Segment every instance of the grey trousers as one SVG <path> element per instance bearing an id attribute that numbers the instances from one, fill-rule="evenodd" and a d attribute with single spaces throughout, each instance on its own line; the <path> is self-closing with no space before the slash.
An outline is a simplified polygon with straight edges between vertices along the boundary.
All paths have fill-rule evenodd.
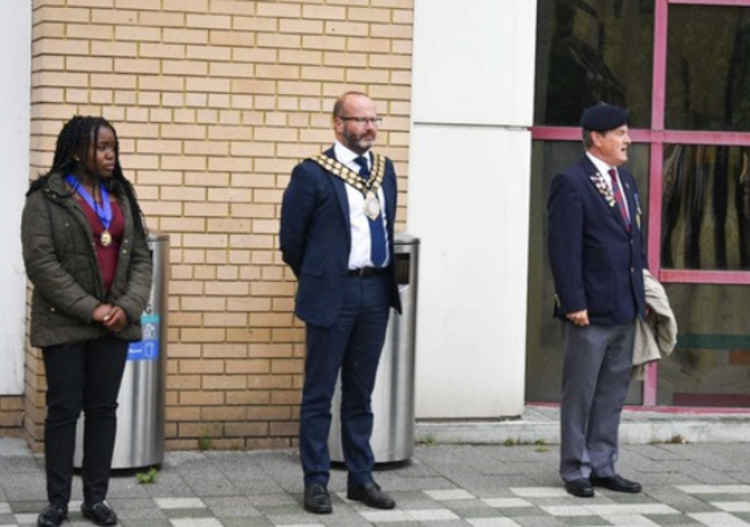
<path id="1" fill-rule="evenodd" d="M 635 325 L 634 323 L 612 326 L 591 325 L 581 328 L 565 321 L 564 326 L 564 356 L 561 411 L 561 431 L 560 474 L 564 482 L 592 476 L 606 477 L 616 475 L 614 465 L 617 459 L 620 416 L 630 383 Z"/>

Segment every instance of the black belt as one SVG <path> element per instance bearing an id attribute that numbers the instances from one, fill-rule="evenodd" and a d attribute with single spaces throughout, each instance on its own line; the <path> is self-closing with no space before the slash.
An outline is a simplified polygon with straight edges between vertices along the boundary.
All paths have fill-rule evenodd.
<path id="1" fill-rule="evenodd" d="M 376 275 L 381 274 L 385 272 L 385 268 L 369 267 L 364 267 L 357 269 L 352 269 L 348 270 L 347 275 L 350 276 L 363 277 L 367 277 Z"/>

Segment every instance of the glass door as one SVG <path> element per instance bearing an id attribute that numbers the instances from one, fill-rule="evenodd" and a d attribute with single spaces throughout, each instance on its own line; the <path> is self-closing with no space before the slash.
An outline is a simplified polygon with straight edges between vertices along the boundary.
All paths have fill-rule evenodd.
<path id="1" fill-rule="evenodd" d="M 537 69 L 533 158 L 527 356 L 527 401 L 558 401 L 561 358 L 559 327 L 551 318 L 552 283 L 546 252 L 545 218 L 547 189 L 552 176 L 583 154 L 578 119 L 583 108 L 602 100 L 630 108 L 633 145 L 628 166 L 636 176 L 641 194 L 648 197 L 646 236 L 650 271 L 665 285 L 681 329 L 677 347 L 670 357 L 648 368 L 645 381 L 632 386 L 628 404 L 683 406 L 750 406 L 750 176 L 750 0 L 633 0 L 538 0 Z"/>

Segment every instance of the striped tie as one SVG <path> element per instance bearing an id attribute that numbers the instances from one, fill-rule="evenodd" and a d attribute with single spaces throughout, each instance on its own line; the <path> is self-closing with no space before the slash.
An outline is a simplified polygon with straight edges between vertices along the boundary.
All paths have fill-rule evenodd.
<path id="1" fill-rule="evenodd" d="M 611 168 L 608 172 L 611 182 L 612 192 L 621 215 L 628 231 L 630 232 L 631 226 L 625 203 L 623 194 L 618 184 L 615 168 Z"/>

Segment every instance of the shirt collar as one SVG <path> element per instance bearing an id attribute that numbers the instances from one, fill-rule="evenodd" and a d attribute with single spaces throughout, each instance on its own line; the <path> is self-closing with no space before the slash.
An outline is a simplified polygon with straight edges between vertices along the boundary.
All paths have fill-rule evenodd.
<path id="1" fill-rule="evenodd" d="M 336 160 L 345 165 L 353 164 L 355 159 L 361 155 L 354 152 L 345 146 L 337 140 L 334 143 L 334 153 Z M 367 159 L 368 166 L 371 166 L 371 161 L 370 152 L 369 150 L 362 155 Z"/>
<path id="2" fill-rule="evenodd" d="M 609 169 L 613 168 L 617 171 L 616 167 L 612 167 L 597 157 L 590 153 L 591 152 L 586 151 L 586 154 L 589 159 L 594 165 L 597 171 L 603 176 L 608 173 Z"/>

